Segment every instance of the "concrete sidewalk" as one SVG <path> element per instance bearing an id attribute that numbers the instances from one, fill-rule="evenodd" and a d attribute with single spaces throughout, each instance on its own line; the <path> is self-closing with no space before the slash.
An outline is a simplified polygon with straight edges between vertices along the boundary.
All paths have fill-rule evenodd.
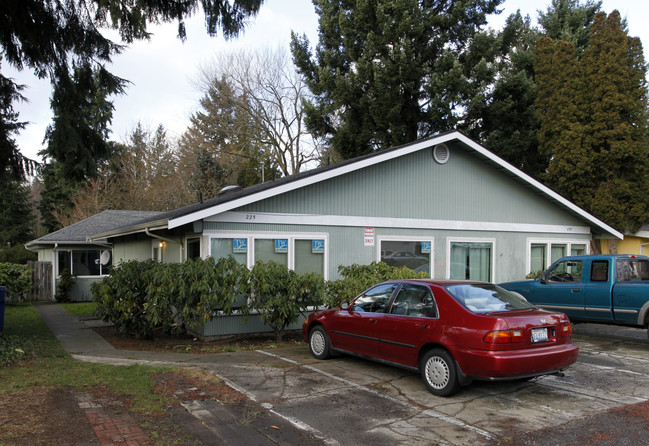
<path id="1" fill-rule="evenodd" d="M 91 328 L 97 321 L 82 321 L 57 304 L 42 304 L 34 306 L 43 320 L 59 340 L 64 348 L 74 358 L 87 362 L 121 365 L 144 364 L 158 366 L 175 366 L 196 367 L 211 370 L 210 365 L 222 359 L 219 354 L 204 354 L 164 353 L 140 351 L 128 351 L 115 349 Z M 187 401 L 182 403 L 182 407 L 187 410 L 185 427 L 199 440 L 204 444 L 247 446 L 248 445 L 275 445 L 324 444 L 322 440 L 300 429 L 282 417 L 270 412 L 265 415 L 263 426 L 247 425 L 243 426 L 238 423 L 238 414 L 229 406 L 216 401 Z M 271 432 L 265 426 L 274 426 Z"/>

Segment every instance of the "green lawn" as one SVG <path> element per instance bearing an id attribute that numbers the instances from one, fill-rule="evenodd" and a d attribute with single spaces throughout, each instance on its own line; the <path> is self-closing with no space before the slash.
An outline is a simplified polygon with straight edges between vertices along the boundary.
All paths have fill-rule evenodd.
<path id="1" fill-rule="evenodd" d="M 152 392 L 154 382 L 149 376 L 167 371 L 172 369 L 139 365 L 125 366 L 115 366 L 82 362 L 74 359 L 63 349 L 60 343 L 42 320 L 31 304 L 7 304 L 5 308 L 4 334 L 0 334 L 0 380 L 3 384 L 0 388 L 0 395 L 20 391 L 33 386 L 56 388 L 66 387 L 81 388 L 101 385 L 110 388 L 115 394 L 128 396 L 132 400 L 135 410 L 148 413 L 161 410 L 164 406 L 164 399 Z M 64 308 L 75 314 L 92 314 L 94 304 L 66 304 Z M 9 352 L 22 358 L 8 365 L 3 360 Z"/>

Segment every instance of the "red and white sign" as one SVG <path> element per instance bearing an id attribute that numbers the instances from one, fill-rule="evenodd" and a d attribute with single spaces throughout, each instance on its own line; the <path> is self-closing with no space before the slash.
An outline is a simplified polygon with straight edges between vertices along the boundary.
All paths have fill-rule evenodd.
<path id="1" fill-rule="evenodd" d="M 364 245 L 367 246 L 374 246 L 375 244 L 375 229 L 373 228 L 364 228 Z"/>

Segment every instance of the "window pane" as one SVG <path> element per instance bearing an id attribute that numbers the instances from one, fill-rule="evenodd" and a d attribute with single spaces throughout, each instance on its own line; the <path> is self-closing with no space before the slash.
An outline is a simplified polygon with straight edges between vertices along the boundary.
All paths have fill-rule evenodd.
<path id="1" fill-rule="evenodd" d="M 436 317 L 436 311 L 433 298 L 429 289 L 425 287 L 406 284 L 400 290 L 392 306 L 390 313 L 400 315 L 420 317 Z"/>
<path id="2" fill-rule="evenodd" d="M 79 276 L 100 275 L 100 254 L 98 250 L 74 250 L 72 252 L 73 274 Z"/>
<path id="3" fill-rule="evenodd" d="M 388 301 L 397 285 L 398 284 L 386 284 L 382 285 L 379 285 L 367 291 L 367 292 L 355 299 L 353 306 L 353 311 L 376 312 L 384 312 Z"/>
<path id="4" fill-rule="evenodd" d="M 583 261 L 565 260 L 554 266 L 548 273 L 548 280 L 552 282 L 567 283 L 572 283 L 581 282 L 581 278 L 583 267 Z"/>
<path id="5" fill-rule="evenodd" d="M 545 270 L 547 263 L 546 250 L 547 252 L 547 244 L 532 244 L 531 249 L 530 270 L 533 271 Z"/>
<path id="6" fill-rule="evenodd" d="M 295 261 L 294 270 L 298 273 L 315 273 L 324 274 L 324 240 L 295 240 Z"/>
<path id="7" fill-rule="evenodd" d="M 71 251 L 57 251 L 58 265 L 58 274 L 60 275 L 63 270 L 66 269 L 72 274 L 71 267 Z"/>
<path id="8" fill-rule="evenodd" d="M 221 239 L 212 238 L 211 241 L 211 256 L 217 260 L 232 255 L 235 260 L 242 264 L 247 265 L 247 239 L 244 238 L 240 239 L 225 238 Z"/>
<path id="9" fill-rule="evenodd" d="M 111 250 L 104 250 L 100 252 L 99 262 L 101 270 L 100 273 L 102 275 L 109 275 L 112 268 L 112 254 Z"/>
<path id="10" fill-rule="evenodd" d="M 414 241 L 381 241 L 381 261 L 391 266 L 402 267 L 404 266 L 418 272 L 426 272 L 430 273 L 430 242 Z"/>
<path id="11" fill-rule="evenodd" d="M 567 255 L 567 246 L 564 244 L 552 244 L 551 247 L 551 263 L 552 263 Z"/>
<path id="12" fill-rule="evenodd" d="M 200 258 L 200 239 L 196 238 L 194 239 L 188 239 L 187 242 L 187 259 L 193 259 Z"/>
<path id="13" fill-rule="evenodd" d="M 492 267 L 491 263 L 492 257 L 492 243 L 470 242 L 451 242 L 451 259 L 450 278 L 455 279 L 465 279 L 485 281 L 491 281 L 491 273 Z"/>
<path id="14" fill-rule="evenodd" d="M 571 255 L 585 255 L 587 254 L 586 245 L 584 244 L 572 244 L 571 247 Z"/>
<path id="15" fill-rule="evenodd" d="M 608 275 L 609 264 L 608 260 L 593 260 L 591 268 L 591 281 L 596 282 L 604 282 L 608 281 Z"/>
<path id="16" fill-rule="evenodd" d="M 288 266 L 288 249 L 284 247 L 284 241 L 287 239 L 255 239 L 254 258 L 255 263 L 259 261 L 267 262 L 272 261 L 283 265 Z"/>

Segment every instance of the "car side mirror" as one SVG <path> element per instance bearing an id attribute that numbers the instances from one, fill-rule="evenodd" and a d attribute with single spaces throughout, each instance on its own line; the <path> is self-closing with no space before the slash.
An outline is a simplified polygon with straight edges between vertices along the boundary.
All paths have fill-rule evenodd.
<path id="1" fill-rule="evenodd" d="M 350 303 L 346 301 L 340 303 L 340 309 L 343 310 L 349 310 L 350 306 Z"/>
<path id="2" fill-rule="evenodd" d="M 544 271 L 539 280 L 541 284 L 546 284 L 547 282 L 547 271 Z"/>

